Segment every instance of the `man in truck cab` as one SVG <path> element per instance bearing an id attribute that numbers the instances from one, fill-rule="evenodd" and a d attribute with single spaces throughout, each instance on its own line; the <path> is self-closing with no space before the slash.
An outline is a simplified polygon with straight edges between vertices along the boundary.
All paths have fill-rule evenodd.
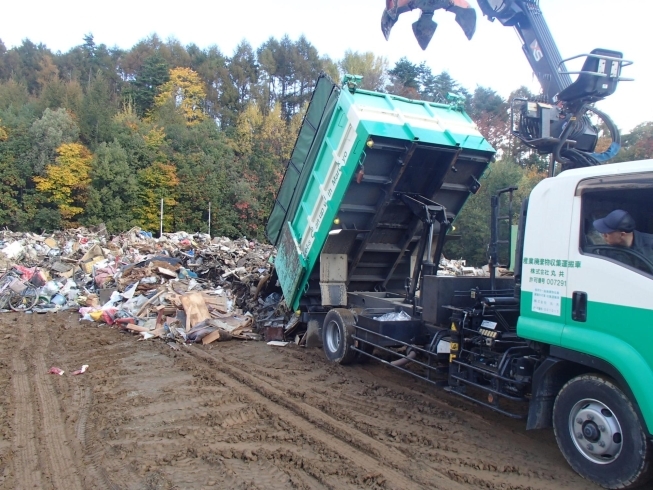
<path id="1" fill-rule="evenodd" d="M 616 209 L 604 217 L 593 221 L 593 226 L 602 236 L 606 244 L 610 246 L 626 248 L 636 252 L 648 261 L 653 264 L 653 235 L 634 230 L 636 225 L 635 221 L 627 211 L 620 209 Z"/>

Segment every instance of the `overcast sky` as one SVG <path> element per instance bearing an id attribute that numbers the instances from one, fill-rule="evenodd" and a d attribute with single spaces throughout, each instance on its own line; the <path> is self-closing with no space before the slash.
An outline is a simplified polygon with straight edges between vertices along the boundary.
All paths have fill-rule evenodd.
<path id="1" fill-rule="evenodd" d="M 445 70 L 470 91 L 479 85 L 495 89 L 504 97 L 522 84 L 539 91 L 515 31 L 496 22 L 491 23 L 478 12 L 477 31 L 471 42 L 466 39 L 451 13 L 439 10 L 434 17 L 439 26 L 427 50 L 422 52 L 413 36 L 411 24 L 420 14 L 416 11 L 403 14 L 393 29 L 389 42 L 385 42 L 379 23 L 386 0 L 258 0 L 240 1 L 222 0 L 189 2 L 122 0 L 95 2 L 76 0 L 33 0 L 4 2 L 0 19 L 0 38 L 8 48 L 20 45 L 23 39 L 44 44 L 52 50 L 64 52 L 83 43 L 84 34 L 92 33 L 96 43 L 128 49 L 144 38 L 156 34 L 164 40 L 173 37 L 185 45 L 193 43 L 203 48 L 216 44 L 228 57 L 240 41 L 247 40 L 255 49 L 272 36 L 279 39 L 286 33 L 293 41 L 303 34 L 320 52 L 338 61 L 347 49 L 360 52 L 370 51 L 389 60 L 391 68 L 403 55 L 416 64 L 425 61 L 435 74 Z M 597 106 L 610 114 L 620 128 L 627 131 L 640 123 L 653 120 L 651 92 L 653 81 L 653 65 L 651 61 L 651 18 L 653 3 L 648 0 L 541 0 L 540 6 L 564 59 L 599 47 L 620 51 L 636 64 L 624 70 L 623 76 L 635 78 L 634 82 L 622 82 L 616 93 Z"/>

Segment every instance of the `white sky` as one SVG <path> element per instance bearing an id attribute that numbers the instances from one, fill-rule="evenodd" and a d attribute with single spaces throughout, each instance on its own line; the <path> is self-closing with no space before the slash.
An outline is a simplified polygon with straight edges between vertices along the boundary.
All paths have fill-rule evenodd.
<path id="1" fill-rule="evenodd" d="M 65 52 L 74 46 L 82 44 L 84 35 L 92 32 L 96 43 L 128 49 L 154 32 L 163 40 L 173 37 L 185 45 L 193 43 L 203 48 L 216 44 L 227 57 L 244 38 L 256 49 L 271 36 L 280 39 L 285 33 L 294 41 L 303 33 L 321 54 L 338 61 L 347 49 L 362 52 L 370 51 L 389 60 L 391 68 L 403 55 L 416 64 L 425 61 L 436 74 L 446 70 L 467 89 L 472 90 L 478 85 L 492 88 L 505 97 L 513 90 L 524 84 L 536 92 L 539 87 L 524 56 L 516 33 L 498 22 L 491 23 L 477 10 L 477 31 L 471 42 L 466 39 L 451 13 L 439 11 L 433 16 L 439 26 L 427 50 L 422 52 L 413 36 L 411 24 L 419 15 L 418 11 L 403 14 L 393 29 L 389 42 L 385 41 L 380 28 L 380 18 L 386 0 L 259 0 L 239 1 L 223 0 L 190 2 L 119 0 L 103 3 L 74 0 L 34 0 L 4 2 L 0 20 L 0 37 L 7 48 L 18 46 L 25 39 L 44 44 L 52 50 Z M 628 131 L 640 123 L 653 120 L 653 103 L 649 89 L 653 81 L 653 67 L 651 63 L 651 18 L 653 3 L 648 0 L 541 0 L 540 6 L 564 59 L 599 47 L 620 51 L 635 64 L 625 69 L 622 75 L 635 78 L 635 82 L 622 82 L 614 95 L 597 105 L 611 116 L 622 130 Z"/>

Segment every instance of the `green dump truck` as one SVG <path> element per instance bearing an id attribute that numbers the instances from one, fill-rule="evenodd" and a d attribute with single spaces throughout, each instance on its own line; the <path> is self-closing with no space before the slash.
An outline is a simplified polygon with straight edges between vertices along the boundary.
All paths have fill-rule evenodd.
<path id="1" fill-rule="evenodd" d="M 278 248 L 275 267 L 287 304 L 297 311 L 308 332 L 308 345 L 321 344 L 329 361 L 348 365 L 373 359 L 510 417 L 525 418 L 528 430 L 553 427 L 560 450 L 576 472 L 607 488 L 634 488 L 650 481 L 653 422 L 653 257 L 653 206 L 653 160 L 571 169 L 539 183 L 519 211 L 509 209 L 513 188 L 504 189 L 492 199 L 493 219 L 489 277 L 449 277 L 436 274 L 447 234 L 467 198 L 479 189 L 479 179 L 496 153 L 455 100 L 450 104 L 423 102 L 357 89 L 355 77 L 347 77 L 341 88 L 324 75 L 319 79 L 267 226 L 267 236 Z M 515 243 L 514 277 L 496 277 L 496 268 L 509 243 Z M 609 233 L 634 236 L 637 246 L 609 245 Z M 605 217 L 616 210 L 632 219 L 630 230 Z M 517 237 L 510 236 L 513 215 L 518 226 Z"/>

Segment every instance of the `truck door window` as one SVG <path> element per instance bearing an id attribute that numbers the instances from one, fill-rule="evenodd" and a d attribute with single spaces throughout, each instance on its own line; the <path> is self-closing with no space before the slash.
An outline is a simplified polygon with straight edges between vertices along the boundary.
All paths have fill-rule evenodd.
<path id="1" fill-rule="evenodd" d="M 602 181 L 602 185 L 588 186 L 582 190 L 581 252 L 588 255 L 598 256 L 606 260 L 618 263 L 634 271 L 653 277 L 653 209 L 650 204 L 653 200 L 653 186 L 641 182 L 630 185 L 620 182 L 611 187 L 605 180 Z"/>

